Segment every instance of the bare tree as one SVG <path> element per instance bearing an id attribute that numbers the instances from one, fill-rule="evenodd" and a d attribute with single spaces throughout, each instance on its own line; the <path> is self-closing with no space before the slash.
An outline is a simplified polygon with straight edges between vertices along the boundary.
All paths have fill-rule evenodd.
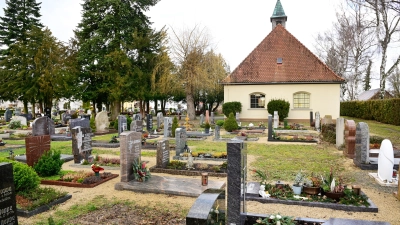
<path id="1" fill-rule="evenodd" d="M 205 54 L 211 49 L 210 38 L 205 27 L 203 28 L 198 25 L 191 29 L 185 28 L 179 32 L 172 29 L 174 36 L 170 42 L 174 62 L 177 67 L 177 72 L 182 85 L 184 87 L 185 91 L 187 106 L 187 111 L 189 119 L 194 120 L 195 118 L 194 94 L 208 85 L 212 81 L 207 78 L 207 71 L 205 65 Z"/>
<path id="2" fill-rule="evenodd" d="M 391 85 L 392 90 L 391 91 L 392 95 L 396 98 L 400 98 L 400 71 L 399 67 L 396 67 L 396 68 L 392 74 L 390 75 L 388 80 L 390 85 Z"/>

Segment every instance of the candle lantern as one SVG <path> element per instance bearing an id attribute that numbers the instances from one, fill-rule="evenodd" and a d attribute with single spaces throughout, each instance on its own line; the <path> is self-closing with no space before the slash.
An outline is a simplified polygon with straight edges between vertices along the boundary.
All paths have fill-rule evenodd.
<path id="1" fill-rule="evenodd" d="M 202 175 L 202 186 L 207 186 L 208 184 L 208 173 L 204 173 L 200 174 Z"/>

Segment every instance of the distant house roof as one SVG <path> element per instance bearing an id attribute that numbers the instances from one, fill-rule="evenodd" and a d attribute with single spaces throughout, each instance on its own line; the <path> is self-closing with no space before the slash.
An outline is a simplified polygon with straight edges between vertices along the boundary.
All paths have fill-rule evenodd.
<path id="1" fill-rule="evenodd" d="M 221 82 L 223 84 L 263 84 L 286 83 L 343 83 L 345 80 L 337 75 L 299 41 L 282 26 L 278 25 L 267 36 L 239 65 L 234 71 Z"/>
<path id="2" fill-rule="evenodd" d="M 366 91 L 365 91 L 358 96 L 358 100 L 363 101 L 374 99 L 379 99 L 380 91 L 380 90 L 378 87 L 377 89 L 373 89 Z M 385 91 L 385 98 L 389 98 L 394 97 L 387 91 Z"/>

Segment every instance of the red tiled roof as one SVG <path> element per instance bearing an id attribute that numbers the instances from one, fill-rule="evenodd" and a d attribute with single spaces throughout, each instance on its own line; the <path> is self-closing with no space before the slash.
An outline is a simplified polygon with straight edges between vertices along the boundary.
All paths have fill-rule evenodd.
<path id="1" fill-rule="evenodd" d="M 282 26 L 278 25 L 244 60 L 234 71 L 220 83 L 224 84 L 247 83 L 251 84 L 268 83 L 341 83 L 345 80 L 337 75 L 299 41 Z M 282 64 L 277 64 L 277 58 L 282 58 Z"/>

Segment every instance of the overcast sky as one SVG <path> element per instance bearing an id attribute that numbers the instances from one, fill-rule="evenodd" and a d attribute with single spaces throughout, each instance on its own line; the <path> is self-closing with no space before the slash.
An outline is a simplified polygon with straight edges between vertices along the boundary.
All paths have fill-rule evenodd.
<path id="1" fill-rule="evenodd" d="M 192 28 L 196 23 L 207 28 L 216 48 L 216 52 L 221 53 L 233 71 L 250 52 L 267 36 L 272 29 L 270 20 L 275 6 L 276 0 L 194 0 L 162 0 L 147 13 L 153 23 L 154 28 L 160 29 L 164 26 L 180 30 L 185 27 Z M 345 0 L 280 0 L 288 18 L 286 29 L 308 48 L 314 52 L 314 38 L 318 34 L 330 29 L 335 19 L 335 7 Z M 82 0 L 43 0 L 41 11 L 43 24 L 49 27 L 55 37 L 66 42 L 73 36 L 73 31 L 81 19 L 81 6 Z M 5 8 L 5 0 L 0 0 L 0 7 Z M 3 15 L 3 9 L 0 14 Z"/>

